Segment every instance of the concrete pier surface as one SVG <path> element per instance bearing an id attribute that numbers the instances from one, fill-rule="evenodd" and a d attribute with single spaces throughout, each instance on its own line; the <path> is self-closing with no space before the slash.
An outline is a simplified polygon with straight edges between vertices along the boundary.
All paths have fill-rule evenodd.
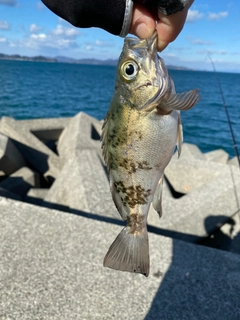
<path id="1" fill-rule="evenodd" d="M 110 245 L 124 224 L 112 201 L 106 171 L 101 154 L 100 139 L 102 122 L 81 112 L 72 118 L 54 119 L 19 120 L 3 117 L 0 122 L 0 319 L 163 319 L 240 319 L 240 223 L 239 219 L 240 193 L 240 173 L 236 159 L 230 159 L 222 149 L 203 154 L 196 145 L 184 143 L 180 159 L 174 156 L 165 173 L 163 196 L 163 217 L 159 219 L 157 213 L 151 208 L 148 219 L 151 264 L 149 277 L 112 270 L 102 267 L 103 259 Z"/>

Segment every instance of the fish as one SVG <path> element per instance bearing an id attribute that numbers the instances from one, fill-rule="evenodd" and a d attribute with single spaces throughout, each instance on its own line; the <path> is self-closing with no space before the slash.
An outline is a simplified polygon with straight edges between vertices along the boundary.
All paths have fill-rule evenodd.
<path id="1" fill-rule="evenodd" d="M 112 269 L 142 274 L 148 277 L 150 268 L 149 247 L 147 225 L 147 217 L 151 202 L 160 217 L 162 216 L 162 195 L 164 171 L 177 147 L 180 156 L 183 137 L 180 111 L 190 109 L 199 101 L 200 97 L 198 89 L 182 93 L 176 93 L 173 81 L 162 58 L 157 54 L 157 32 L 155 31 L 150 39 L 142 39 L 131 37 L 125 38 L 123 47 L 117 66 L 115 88 L 108 112 L 103 124 L 101 137 L 103 157 L 107 167 L 111 192 L 113 201 L 122 219 L 126 221 L 126 225 L 122 230 L 110 247 L 103 261 L 103 265 Z"/>

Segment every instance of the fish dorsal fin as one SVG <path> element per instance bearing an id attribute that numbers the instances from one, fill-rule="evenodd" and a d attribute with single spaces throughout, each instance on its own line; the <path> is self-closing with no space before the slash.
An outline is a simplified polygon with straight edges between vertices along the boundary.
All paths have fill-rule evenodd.
<path id="1" fill-rule="evenodd" d="M 196 89 L 186 92 L 185 92 L 178 94 L 172 94 L 168 96 L 163 98 L 157 108 L 157 109 L 166 111 L 181 110 L 187 110 L 193 107 L 200 99 L 200 95 L 198 89 Z"/>
<path id="2" fill-rule="evenodd" d="M 110 117 L 110 113 L 108 112 L 105 118 L 102 128 L 102 132 L 100 141 L 102 142 L 101 146 L 102 150 L 102 154 L 106 165 L 109 173 L 109 161 L 108 144 L 108 133 Z"/>
<path id="3" fill-rule="evenodd" d="M 156 189 L 154 195 L 152 204 L 154 209 L 156 210 L 160 218 L 162 215 L 162 198 L 163 182 L 163 176 L 162 176 L 159 181 Z"/>
<path id="4" fill-rule="evenodd" d="M 108 144 L 108 140 L 109 124 L 111 120 L 110 117 L 110 113 L 108 113 L 103 124 L 102 131 L 101 139 L 102 143 L 102 153 L 108 170 L 110 183 L 110 188 L 112 196 L 113 201 L 119 213 L 123 220 L 127 220 L 127 209 L 128 208 L 124 207 L 123 202 L 120 195 L 117 191 L 114 184 L 114 179 L 110 169 L 109 152 Z"/>
<path id="5" fill-rule="evenodd" d="M 177 137 L 177 144 L 178 154 L 178 158 L 179 158 L 181 153 L 183 140 L 183 132 L 181 118 L 180 113 L 179 111 L 178 118 L 178 122 Z"/>

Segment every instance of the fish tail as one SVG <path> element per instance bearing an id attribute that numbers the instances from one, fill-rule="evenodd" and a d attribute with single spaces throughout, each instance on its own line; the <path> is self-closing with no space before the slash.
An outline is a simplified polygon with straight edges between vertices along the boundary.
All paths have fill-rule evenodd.
<path id="1" fill-rule="evenodd" d="M 148 228 L 144 227 L 141 232 L 133 233 L 129 232 L 129 228 L 125 227 L 117 237 L 110 247 L 104 259 L 103 266 L 118 270 L 131 272 L 136 273 L 141 273 L 147 277 L 149 274 L 149 253 L 148 234 L 147 229 Z"/>

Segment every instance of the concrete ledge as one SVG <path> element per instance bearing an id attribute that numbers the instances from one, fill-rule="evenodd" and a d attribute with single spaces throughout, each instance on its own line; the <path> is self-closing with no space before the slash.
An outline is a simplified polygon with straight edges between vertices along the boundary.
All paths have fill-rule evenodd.
<path id="1" fill-rule="evenodd" d="M 75 214 L 70 214 L 0 198 L 0 263 L 1 315 L 3 319 L 19 319 L 23 320 L 42 319 L 143 319 L 214 319 L 223 320 L 227 319 L 236 320 L 240 318 L 239 297 L 240 271 L 239 272 L 240 259 L 239 255 L 175 240 L 151 233 L 149 234 L 150 242 L 151 270 L 149 277 L 110 270 L 102 267 L 102 260 L 112 240 L 121 230 L 121 226 L 101 221 L 96 215 L 79 212 Z"/>

